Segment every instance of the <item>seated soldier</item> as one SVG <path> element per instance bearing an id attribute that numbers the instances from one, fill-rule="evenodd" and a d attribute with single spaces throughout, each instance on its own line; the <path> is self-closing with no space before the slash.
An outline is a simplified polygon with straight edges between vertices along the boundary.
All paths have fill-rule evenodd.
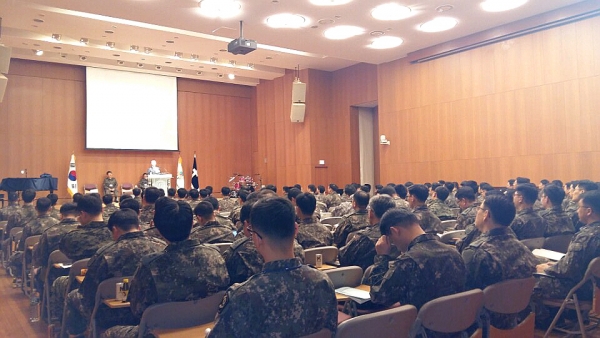
<path id="1" fill-rule="evenodd" d="M 429 190 L 425 185 L 417 184 L 410 187 L 408 199 L 409 205 L 413 212 L 416 214 L 420 221 L 421 226 L 426 233 L 443 233 L 444 230 L 441 224 L 440 219 L 431 212 L 425 204 L 426 201 L 429 194 Z"/>
<path id="2" fill-rule="evenodd" d="M 51 201 L 51 205 L 50 216 L 60 221 L 61 215 L 60 217 L 60 212 L 57 208 L 56 210 L 56 206 L 58 199 L 58 195 L 53 193 L 51 193 L 46 196 Z"/>
<path id="3" fill-rule="evenodd" d="M 103 195 L 107 195 L 118 196 L 118 184 L 116 178 L 114 178 L 112 171 L 110 171 L 110 170 L 106 172 L 106 176 L 104 180 L 103 181 Z"/>
<path id="4" fill-rule="evenodd" d="M 149 187 L 143 191 L 142 196 L 142 208 L 140 212 L 140 216 L 141 228 L 144 229 L 148 228 L 151 221 L 152 221 L 154 214 L 154 205 L 158 198 L 162 195 L 159 189 L 155 187 Z"/>
<path id="5" fill-rule="evenodd" d="M 598 189 L 598 185 L 590 180 L 579 180 L 572 184 L 572 201 L 577 205 L 582 195 L 586 192 L 596 190 Z M 585 224 L 579 220 L 579 216 L 578 209 L 575 209 L 571 216 L 572 222 L 576 232 Z"/>
<path id="6" fill-rule="evenodd" d="M 172 199 L 176 199 L 176 194 L 177 192 L 175 188 L 171 188 L 167 189 L 167 196 Z"/>
<path id="7" fill-rule="evenodd" d="M 455 196 L 456 192 L 454 183 L 450 182 L 446 182 L 444 185 L 448 190 L 449 191 L 449 195 L 445 201 L 444 201 L 446 205 L 447 205 L 451 208 L 459 208 L 457 199 Z"/>
<path id="8" fill-rule="evenodd" d="M 296 231 L 294 207 L 289 200 L 278 197 L 261 199 L 253 206 L 250 217 L 251 229 L 248 229 L 257 250 L 264 259 L 265 263 L 262 273 L 257 274 L 242 284 L 236 284 L 229 288 L 216 317 L 214 329 L 209 333 L 209 337 L 251 337 L 266 336 L 299 337 L 315 333 L 325 328 L 335 333 L 337 326 L 337 305 L 334 288 L 330 280 L 323 272 L 303 264 L 300 260 L 294 257 L 293 243 Z"/>
<path id="9" fill-rule="evenodd" d="M 197 240 L 201 243 L 208 243 L 212 244 L 217 243 L 230 243 L 234 241 L 234 236 L 231 229 L 220 224 L 215 218 L 213 206 L 209 201 L 202 201 L 195 207 L 194 212 L 197 219 L 197 224 L 190 235 L 191 239 Z"/>
<path id="10" fill-rule="evenodd" d="M 182 200 L 186 200 L 187 195 L 188 197 L 188 192 L 187 190 L 183 188 L 179 188 L 178 190 L 177 188 L 177 199 Z"/>
<path id="11" fill-rule="evenodd" d="M 115 277 L 130 276 L 134 274 L 140 261 L 144 256 L 161 251 L 166 247 L 165 243 L 154 238 L 145 236 L 140 229 L 138 215 L 131 209 L 116 210 L 108 221 L 107 227 L 111 232 L 114 241 L 99 249 L 91 258 L 88 264 L 88 271 L 79 289 L 71 291 L 67 297 L 67 319 L 66 326 L 70 335 L 82 335 L 86 329 L 94 307 L 96 293 L 99 285 L 104 280 Z M 111 309 L 102 304 L 98 310 L 97 318 L 99 327 L 109 327 L 119 324 L 131 324 L 135 322 L 128 309 Z"/>
<path id="12" fill-rule="evenodd" d="M 196 189 L 191 189 L 188 193 L 190 198 L 187 202 L 189 203 L 192 210 L 201 202 L 199 191 Z"/>
<path id="13" fill-rule="evenodd" d="M 234 207 L 238 204 L 236 200 L 230 197 L 231 189 L 225 186 L 221 188 L 222 198 L 219 202 L 219 210 L 223 212 L 232 212 Z"/>
<path id="14" fill-rule="evenodd" d="M 538 213 L 544 219 L 546 226 L 544 237 L 548 237 L 566 234 L 574 234 L 574 229 L 571 218 L 562 210 L 562 204 L 565 194 L 563 189 L 553 184 L 546 184 L 542 190 L 541 199 L 542 206 L 546 209 Z"/>
<path id="15" fill-rule="evenodd" d="M 129 294 L 127 299 L 130 303 L 130 309 L 137 321 L 141 319 L 143 312 L 149 307 L 157 303 L 189 301 L 207 297 L 227 288 L 229 284 L 229 279 L 225 263 L 218 250 L 215 246 L 203 245 L 199 241 L 189 238 L 193 222 L 193 214 L 189 204 L 183 201 L 176 201 L 163 196 L 156 203 L 156 210 L 154 218 L 154 223 L 168 244 L 165 250 L 143 257 L 131 283 Z M 104 333 L 103 337 L 133 338 L 138 337 L 138 326 L 116 326 L 109 329 Z"/>
<path id="16" fill-rule="evenodd" d="M 149 187 L 148 175 L 147 173 L 143 173 L 138 183 L 137 188 L 141 189 L 140 190 L 140 192 L 145 189 Z M 135 196 L 135 193 L 134 194 Z"/>
<path id="17" fill-rule="evenodd" d="M 439 186 L 433 191 L 431 201 L 428 206 L 428 209 L 442 221 L 456 219 L 454 213 L 451 209 L 445 202 L 449 194 L 449 192 L 447 188 L 443 186 Z"/>
<path id="18" fill-rule="evenodd" d="M 465 230 L 466 236 L 456 244 L 459 252 L 460 252 L 481 234 L 474 225 L 474 222 L 477 211 L 477 206 L 475 203 L 475 194 L 471 187 L 462 187 L 457 190 L 456 195 L 457 202 L 461 212 L 457 218 L 456 230 Z"/>
<path id="19" fill-rule="evenodd" d="M 350 213 L 353 212 L 352 202 L 354 193 L 358 190 L 351 184 L 345 186 L 344 190 L 344 194 L 342 197 L 342 202 L 331 210 L 331 216 L 336 217 L 341 217 Z"/>
<path id="20" fill-rule="evenodd" d="M 516 235 L 519 240 L 543 237 L 546 229 L 546 225 L 542 217 L 532 209 L 538 195 L 538 191 L 535 185 L 531 183 L 517 184 L 513 197 L 513 201 L 517 211 L 516 216 L 510 226 L 512 230 Z"/>
<path id="21" fill-rule="evenodd" d="M 215 216 L 215 220 L 218 222 L 222 225 L 234 231 L 238 231 L 233 223 L 228 217 L 225 217 L 220 214 L 221 209 L 220 211 L 219 201 L 215 197 L 209 196 L 203 200 L 206 201 L 210 203 L 213 207 L 214 212 Z"/>
<path id="22" fill-rule="evenodd" d="M 329 211 L 330 210 L 337 206 L 341 203 L 341 197 L 339 193 L 338 194 L 338 189 L 339 189 L 337 185 L 332 183 L 328 185 L 327 195 L 323 198 L 322 202 L 326 204 Z"/>
<path id="23" fill-rule="evenodd" d="M 114 203 L 114 196 L 109 194 L 110 195 L 103 195 L 102 200 L 104 205 L 102 214 L 104 222 L 107 222 L 110 217 L 114 212 L 118 210 L 117 206 Z"/>
<path id="24" fill-rule="evenodd" d="M 374 259 L 376 255 L 375 245 L 381 236 L 379 225 L 380 220 L 384 213 L 390 209 L 395 208 L 396 204 L 388 194 L 383 195 L 377 195 L 370 199 L 369 204 L 368 216 L 370 226 L 354 233 L 350 237 L 347 244 L 339 249 L 339 261 L 342 266 L 350 266 L 355 265 L 360 267 L 365 270 L 374 263 Z"/>
<path id="25" fill-rule="evenodd" d="M 420 225 L 417 215 L 405 208 L 394 208 L 387 211 L 382 217 L 379 226 L 382 235 L 377 242 L 375 247 L 377 254 L 371 274 L 365 282 L 371 286 L 371 299 L 373 303 L 388 306 L 398 302 L 403 305 L 410 304 L 420 309 L 425 303 L 436 298 L 464 291 L 466 272 L 462 257 L 453 247 L 446 245 L 439 241 L 437 235 L 425 233 Z M 396 258 L 390 256 L 393 245 L 403 253 Z"/>
<path id="26" fill-rule="evenodd" d="M 138 188 L 134 188 L 132 191 L 133 193 L 134 199 L 139 202 L 141 206 L 142 203 L 142 196 L 141 198 L 142 189 Z"/>
<path id="27" fill-rule="evenodd" d="M 242 225 L 240 221 L 240 217 L 239 217 L 242 205 L 246 202 L 249 192 L 245 190 L 241 189 L 240 189 L 237 194 L 238 198 L 238 204 L 234 207 L 232 211 L 228 217 L 231 220 L 235 227 L 238 232 L 238 233 L 242 231 Z"/>
<path id="28" fill-rule="evenodd" d="M 344 216 L 334 231 L 334 245 L 339 248 L 345 245 L 350 234 L 361 229 L 366 228 L 369 224 L 368 219 L 367 208 L 369 201 L 369 195 L 363 191 L 357 191 L 353 197 L 353 204 L 354 212 Z"/>
<path id="29" fill-rule="evenodd" d="M 475 225 L 482 234 L 461 252 L 467 268 L 467 288 L 472 289 L 476 288 L 483 289 L 488 286 L 505 280 L 526 278 L 532 276 L 537 261 L 529 249 L 516 238 L 509 227 L 515 215 L 515 207 L 508 197 L 500 195 L 488 195 L 478 209 L 475 221 Z M 502 315 L 492 313 L 491 317 L 493 326 L 502 329 L 508 329 L 517 326 L 517 315 Z"/>
<path id="30" fill-rule="evenodd" d="M 6 234 L 9 234 L 13 227 L 23 227 L 29 222 L 37 217 L 37 213 L 33 204 L 33 200 L 34 200 L 36 196 L 36 191 L 29 189 L 24 191 L 21 196 L 23 200 L 23 205 L 19 208 L 19 212 L 12 213 L 8 219 L 5 231 Z M 8 248 L 10 244 L 11 239 L 7 238 L 3 244 L 4 248 Z"/>
<path id="31" fill-rule="evenodd" d="M 296 237 L 299 244 L 305 249 L 327 246 L 331 245 L 333 240 L 333 236 L 329 229 L 320 223 L 318 219 L 313 215 L 316 208 L 316 198 L 311 193 L 301 193 L 295 197 L 296 205 L 295 209 L 297 217 L 301 220 L 298 225 L 298 231 Z"/>
<path id="32" fill-rule="evenodd" d="M 393 187 L 395 194 L 391 195 L 396 205 L 396 207 L 403 208 L 407 208 L 408 210 L 409 206 L 408 201 L 406 200 L 408 193 L 408 189 L 402 184 L 398 184 Z M 381 193 L 385 193 L 389 194 L 387 188 L 384 188 L 383 192 Z"/>

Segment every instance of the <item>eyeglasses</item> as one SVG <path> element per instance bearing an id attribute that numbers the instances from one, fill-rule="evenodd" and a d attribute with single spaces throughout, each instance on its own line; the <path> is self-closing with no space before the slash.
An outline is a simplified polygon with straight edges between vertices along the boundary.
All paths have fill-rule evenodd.
<path id="1" fill-rule="evenodd" d="M 482 206 L 478 206 L 477 209 L 483 211 L 489 211 L 489 209 L 481 207 Z"/>
<path id="2" fill-rule="evenodd" d="M 251 226 L 250 225 L 247 229 L 251 236 L 253 235 L 251 234 L 256 234 L 256 236 L 262 240 L 263 238 L 259 233 L 255 232 Z"/>

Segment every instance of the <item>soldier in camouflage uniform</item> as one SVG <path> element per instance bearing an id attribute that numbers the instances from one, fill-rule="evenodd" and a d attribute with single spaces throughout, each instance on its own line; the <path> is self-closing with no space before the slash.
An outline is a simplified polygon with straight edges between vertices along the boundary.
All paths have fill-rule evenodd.
<path id="1" fill-rule="evenodd" d="M 468 289 L 478 288 L 483 289 L 488 286 L 506 280 L 528 278 L 534 273 L 537 260 L 528 248 L 517 239 L 508 227 L 515 215 L 515 207 L 508 197 L 500 195 L 488 195 L 477 211 L 475 225 L 482 235 L 465 248 L 462 253 L 468 273 L 467 284 Z M 497 328 L 506 329 L 515 327 L 518 319 L 516 315 L 503 315 L 491 312 L 491 324 Z"/>
<path id="2" fill-rule="evenodd" d="M 32 250 L 25 250 L 25 243 L 28 237 L 33 236 L 40 235 L 48 228 L 58 223 L 58 220 L 50 216 L 51 201 L 47 198 L 41 198 L 37 200 L 36 207 L 37 217 L 26 224 L 22 231 L 22 235 L 17 247 L 18 252 L 16 252 L 9 258 L 9 265 L 11 268 L 14 275 L 20 276 L 23 262 L 23 256 L 25 253 L 26 265 L 32 262 Z"/>
<path id="3" fill-rule="evenodd" d="M 132 280 L 128 297 L 131 312 L 139 322 L 145 309 L 157 303 L 188 301 L 207 297 L 222 290 L 226 289 L 229 284 L 229 279 L 225 263 L 218 250 L 214 246 L 204 245 L 197 241 L 189 238 L 193 220 L 193 213 L 188 203 L 163 197 L 156 202 L 156 208 L 154 223 L 160 232 L 167 240 L 169 244 L 164 251 L 155 253 L 144 257 Z M 138 337 L 138 326 L 116 326 L 107 330 L 103 337 Z"/>
<path id="4" fill-rule="evenodd" d="M 249 278 L 262 270 L 264 264 L 264 260 L 257 250 L 251 238 L 251 234 L 248 231 L 250 214 L 253 203 L 245 203 L 242 207 L 240 214 L 240 219 L 243 225 L 241 230 L 236 237 L 235 241 L 223 254 L 229 274 L 231 284 L 244 282 Z M 304 263 L 304 249 L 294 240 L 294 255 Z"/>
<path id="5" fill-rule="evenodd" d="M 475 218 L 477 213 L 477 208 L 478 204 L 475 203 L 475 195 L 471 187 L 462 187 L 457 190 L 456 196 L 461 212 L 457 218 L 457 223 L 455 227 L 456 230 L 465 230 L 466 237 L 458 241 L 456 245 L 459 252 L 461 252 L 473 241 L 481 234 L 474 225 Z"/>
<path id="6" fill-rule="evenodd" d="M 572 198 L 575 203 L 578 203 L 583 193 L 594 190 L 598 190 L 598 186 L 596 183 L 589 180 L 580 180 L 573 184 L 574 187 L 572 191 Z M 576 212 L 571 215 L 572 222 L 576 232 L 580 230 L 585 224 L 579 220 L 578 212 Z"/>
<path id="7" fill-rule="evenodd" d="M 113 203 L 114 199 L 114 195 L 105 195 L 102 197 L 104 205 L 102 214 L 104 222 L 107 222 L 110 217 L 114 212 L 118 210 L 117 206 Z"/>
<path id="8" fill-rule="evenodd" d="M 595 190 L 584 193 L 579 199 L 578 218 L 586 224 L 575 235 L 570 244 L 566 254 L 555 264 L 539 264 L 536 270 L 549 276 L 540 276 L 532 297 L 536 303 L 536 323 L 540 323 L 542 327 L 549 324 L 553 316 L 549 315 L 548 309 L 544 307 L 541 300 L 551 298 L 564 298 L 573 287 L 582 280 L 590 262 L 595 258 L 600 256 L 600 191 Z M 590 281 L 577 291 L 578 300 L 591 300 L 593 296 L 593 286 Z"/>
<path id="9" fill-rule="evenodd" d="M 538 214 L 544 219 L 546 226 L 544 237 L 548 237 L 566 234 L 574 234 L 574 229 L 571 218 L 562 210 L 562 206 L 561 204 L 565 194 L 563 189 L 552 184 L 547 184 L 543 189 L 541 196 L 541 202 L 545 209 Z"/>
<path id="10" fill-rule="evenodd" d="M 533 210 L 533 205 L 537 199 L 538 191 L 535 185 L 530 183 L 523 184 L 519 184 L 513 196 L 513 201 L 517 211 L 516 216 L 510 226 L 510 227 L 516 235 L 519 240 L 543 237 L 546 230 L 546 224 L 541 216 Z"/>
<path id="11" fill-rule="evenodd" d="M 138 202 L 141 206 L 143 202 L 142 200 L 141 193 L 142 193 L 142 189 L 138 188 L 135 188 L 131 191 L 133 192 L 134 200 L 138 201 Z"/>
<path id="12" fill-rule="evenodd" d="M 231 229 L 220 224 L 215 218 L 213 206 L 209 201 L 203 201 L 198 204 L 194 210 L 194 213 L 197 219 L 197 224 L 190 235 L 190 238 L 198 241 L 203 244 L 232 243 L 234 240 L 234 236 Z"/>
<path id="13" fill-rule="evenodd" d="M 18 202 L 18 194 L 15 192 L 12 191 L 8 192 L 8 205 L 0 209 L 0 222 L 3 221 L 8 221 L 9 217 L 14 214 L 19 212 L 21 208 Z"/>
<path id="14" fill-rule="evenodd" d="M 265 259 L 265 265 L 261 273 L 255 275 L 242 284 L 236 284 L 229 288 L 219 308 L 214 327 L 208 337 L 249 337 L 268 336 L 297 337 L 309 335 L 325 329 L 335 332 L 337 327 L 337 305 L 334 288 L 331 282 L 323 272 L 303 264 L 299 259 L 294 258 L 293 247 L 295 228 L 295 215 L 293 206 L 289 200 L 278 197 L 259 200 L 251 209 L 251 236 L 259 252 Z"/>
<path id="15" fill-rule="evenodd" d="M 379 225 L 382 235 L 375 246 L 377 253 L 372 273 L 364 283 L 371 285 L 371 299 L 373 303 L 389 306 L 397 302 L 414 305 L 418 309 L 427 302 L 436 298 L 464 291 L 466 272 L 463 260 L 459 253 L 452 247 L 441 243 L 435 234 L 426 234 L 421 227 L 417 215 L 408 210 L 400 208 L 395 208 L 387 211 L 383 216 Z M 392 244 L 403 253 L 395 259 L 390 256 Z"/>
<path id="16" fill-rule="evenodd" d="M 353 201 L 353 205 L 355 212 L 342 217 L 342 219 L 334 231 L 334 239 L 333 244 L 339 248 L 345 245 L 350 234 L 361 229 L 365 228 L 369 225 L 367 209 L 369 201 L 369 195 L 365 192 L 359 191 L 354 194 Z"/>
<path id="17" fill-rule="evenodd" d="M 298 226 L 298 230 L 296 235 L 296 239 L 304 249 L 327 246 L 331 245 L 333 241 L 333 236 L 327 227 L 320 223 L 318 219 L 313 216 L 316 206 L 316 198 L 311 193 L 302 193 L 296 197 L 296 211 L 297 217 L 301 220 Z"/>
<path id="18" fill-rule="evenodd" d="M 446 182 L 444 186 L 447 188 L 450 193 L 448 197 L 444 202 L 447 205 L 451 208 L 459 208 L 458 201 L 456 197 L 455 196 L 454 188 L 455 188 L 454 184 L 451 182 Z"/>
<path id="19" fill-rule="evenodd" d="M 341 203 L 341 198 L 338 192 L 336 191 L 340 188 L 335 184 L 330 184 L 328 188 L 328 189 L 327 195 L 323 198 L 322 202 L 326 204 L 328 209 L 329 210 L 337 206 Z"/>
<path id="20" fill-rule="evenodd" d="M 18 211 L 9 216 L 5 232 L 7 236 L 14 227 L 24 227 L 27 223 L 31 221 L 37 217 L 37 213 L 33 204 L 33 200 L 35 199 L 36 193 L 34 190 L 29 189 L 22 192 L 23 204 Z M 10 244 L 10 238 L 6 238 L 8 239 L 4 242 L 4 247 L 7 248 Z"/>
<path id="21" fill-rule="evenodd" d="M 231 191 L 232 190 L 228 187 L 223 187 L 221 188 L 221 192 L 223 197 L 219 202 L 219 210 L 222 212 L 232 212 L 233 208 L 238 205 L 237 200 L 230 197 L 229 195 Z"/>
<path id="22" fill-rule="evenodd" d="M 228 218 L 229 218 L 234 225 L 239 234 L 242 230 L 242 224 L 240 221 L 240 213 L 242 206 L 246 201 L 247 198 L 249 194 L 248 192 L 244 190 L 240 190 L 238 193 L 238 205 L 234 207 Z"/>
<path id="23" fill-rule="evenodd" d="M 381 236 L 379 225 L 380 220 L 384 213 L 388 210 L 396 207 L 396 205 L 391 197 L 386 194 L 382 195 L 377 195 L 370 199 L 369 204 L 370 209 L 368 215 L 370 226 L 355 233 L 352 239 L 349 240 L 347 244 L 339 249 L 339 261 L 342 266 L 352 266 L 354 265 L 362 267 L 363 271 L 373 264 L 376 254 L 375 245 Z M 391 255 L 397 257 L 397 251 Z"/>
<path id="24" fill-rule="evenodd" d="M 118 184 L 116 178 L 113 177 L 113 173 L 111 171 L 107 171 L 106 173 L 106 177 L 103 181 L 103 195 L 107 195 L 118 196 Z"/>
<path id="25" fill-rule="evenodd" d="M 426 233 L 443 233 L 444 230 L 441 224 L 441 220 L 429 210 L 425 204 L 429 193 L 427 187 L 423 185 L 417 184 L 411 186 L 409 189 L 409 194 L 408 199 L 409 205 L 420 220 L 421 226 Z"/>
<path id="26" fill-rule="evenodd" d="M 108 227 L 115 241 L 102 247 L 89 261 L 87 274 L 79 289 L 71 291 L 67 298 L 67 329 L 70 334 L 76 335 L 84 333 L 94 307 L 95 297 L 99 284 L 104 280 L 115 277 L 132 276 L 135 272 L 140 261 L 144 256 L 161 251 L 166 247 L 165 243 L 154 238 L 145 236 L 139 227 L 138 215 L 131 209 L 117 210 L 108 220 Z M 132 324 L 136 321 L 132 317 L 129 309 L 110 309 L 102 304 L 98 310 L 97 318 L 99 318 L 98 327 L 109 327 L 119 324 Z"/>
<path id="27" fill-rule="evenodd" d="M 201 201 L 199 193 L 197 189 L 191 189 L 189 192 L 190 200 L 186 201 L 189 203 L 192 210 L 198 205 Z"/>
<path id="28" fill-rule="evenodd" d="M 54 194 L 55 193 L 51 193 L 46 196 L 46 197 L 50 199 L 51 203 L 51 205 L 50 216 L 60 221 L 61 217 L 60 216 L 60 212 L 57 208 L 56 210 L 56 206 L 58 199 L 58 195 Z"/>
<path id="29" fill-rule="evenodd" d="M 449 206 L 445 204 L 445 200 L 448 198 L 449 192 L 447 188 L 440 186 L 434 192 L 430 203 L 427 208 L 442 221 L 448 220 L 452 220 L 456 219 L 454 213 Z"/>
<path id="30" fill-rule="evenodd" d="M 160 191 L 155 187 L 150 187 L 145 189 L 143 193 L 143 203 L 142 209 L 140 212 L 140 222 L 146 224 L 150 224 L 153 218 L 154 214 L 154 205 L 157 200 L 161 195 Z M 144 228 L 144 225 L 141 226 Z"/>

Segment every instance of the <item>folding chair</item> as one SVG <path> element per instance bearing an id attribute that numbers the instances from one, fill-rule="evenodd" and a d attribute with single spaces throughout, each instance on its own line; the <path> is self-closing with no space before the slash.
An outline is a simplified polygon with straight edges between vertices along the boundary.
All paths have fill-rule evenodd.
<path id="1" fill-rule="evenodd" d="M 457 218 L 461 211 L 460 208 L 451 208 L 452 211 L 455 218 Z"/>
<path id="2" fill-rule="evenodd" d="M 528 278 L 509 280 L 494 284 L 487 287 L 483 290 L 484 294 L 484 309 L 502 314 L 517 314 L 525 309 L 529 306 L 531 296 L 536 281 L 533 276 Z M 534 331 L 535 313 L 532 311 L 526 318 L 514 328 L 510 329 L 501 329 L 494 327 L 490 322 L 489 329 L 489 338 L 496 338 L 525 337 L 534 337 Z"/>
<path id="3" fill-rule="evenodd" d="M 423 305 L 419 311 L 416 321 L 411 330 L 411 337 L 415 337 L 419 334 L 426 336 L 425 329 L 440 333 L 452 333 L 463 332 L 479 320 L 481 311 L 483 307 L 483 301 L 484 295 L 482 290 L 478 289 L 442 297 L 432 300 Z"/>
<path id="4" fill-rule="evenodd" d="M 22 276 L 22 291 L 28 296 L 32 294 L 33 288 L 33 283 L 29 276 L 29 270 L 27 264 L 27 253 L 30 252 L 32 257 L 34 249 L 34 245 L 38 243 L 40 239 L 41 235 L 33 235 L 35 236 L 30 236 L 25 239 L 24 251 L 22 258 L 22 270 L 21 268 Z M 29 287 L 26 286 L 29 282 Z"/>
<path id="5" fill-rule="evenodd" d="M 328 211 L 327 205 L 325 203 L 317 201 L 316 204 L 316 209 L 320 214 L 325 213 Z"/>
<path id="6" fill-rule="evenodd" d="M 69 272 L 67 287 L 64 296 L 65 300 L 71 289 L 71 285 L 75 282 L 75 277 L 81 273 L 81 268 L 87 268 L 88 262 L 91 259 L 87 258 L 85 259 L 79 260 L 73 263 Z M 66 326 L 67 312 L 66 301 L 63 305 L 63 309 L 61 325 L 61 330 L 60 337 L 66 337 Z"/>
<path id="7" fill-rule="evenodd" d="M 98 189 L 96 184 L 85 184 L 84 187 L 84 194 L 99 193 Z"/>
<path id="8" fill-rule="evenodd" d="M 44 293 L 42 303 L 43 307 L 45 305 L 47 313 L 48 324 L 51 324 L 51 320 L 52 318 L 51 314 L 50 297 L 50 290 L 52 286 L 53 281 L 50 280 L 50 272 L 54 264 L 61 263 L 66 264 L 70 264 L 72 261 L 67 257 L 59 250 L 55 250 L 49 255 L 47 267 L 46 272 L 44 279 Z"/>
<path id="9" fill-rule="evenodd" d="M 132 183 L 123 183 L 121 186 L 121 194 L 124 195 L 133 195 L 133 189 L 134 187 Z"/>
<path id="10" fill-rule="evenodd" d="M 540 249 L 544 246 L 545 238 L 543 237 L 540 237 L 536 238 L 532 238 L 520 240 L 529 250 Z"/>
<path id="11" fill-rule="evenodd" d="M 210 244 L 216 246 L 219 250 L 221 254 L 225 252 L 227 249 L 231 247 L 232 243 L 226 242 L 228 243 L 220 243 Z"/>
<path id="12" fill-rule="evenodd" d="M 4 242 L 6 231 L 7 221 L 4 221 L 0 222 L 0 241 Z M 5 263 L 6 254 L 5 256 L 5 250 L 3 249 L 4 250 L 0 250 L 0 264 L 1 262 L 2 266 L 6 266 Z"/>
<path id="13" fill-rule="evenodd" d="M 338 251 L 337 247 L 331 246 L 312 248 L 304 250 L 305 256 L 305 263 L 307 264 L 316 265 L 316 254 L 322 254 L 323 263 L 334 263 L 337 259 Z"/>
<path id="14" fill-rule="evenodd" d="M 96 319 L 97 313 L 100 306 L 105 299 L 116 299 L 116 283 L 122 282 L 126 277 L 131 281 L 133 278 L 133 276 L 121 276 L 119 277 L 113 277 L 105 280 L 100 283 L 97 290 L 95 297 L 95 301 L 93 310 L 90 319 L 90 333 L 93 338 L 98 338 L 99 334 L 98 325 Z M 177 313 L 177 315 L 182 315 L 181 313 Z"/>
<path id="15" fill-rule="evenodd" d="M 417 309 L 412 305 L 406 305 L 400 307 L 363 315 L 349 319 L 339 324 L 335 338 L 370 337 L 385 338 L 408 337 L 417 316 Z"/>
<path id="16" fill-rule="evenodd" d="M 553 236 L 545 238 L 545 240 L 542 248 L 545 249 L 563 253 L 566 253 L 569 245 L 574 234 L 564 234 L 562 235 Z"/>
<path id="17" fill-rule="evenodd" d="M 192 301 L 160 303 L 152 305 L 145 310 L 142 316 L 139 327 L 139 338 L 145 337 L 150 332 L 157 329 L 172 329 L 192 327 L 202 325 L 214 321 L 219 306 L 225 294 L 225 291 L 221 291 L 208 297 Z"/>
<path id="18" fill-rule="evenodd" d="M 440 241 L 446 244 L 455 244 L 456 241 L 465 237 L 467 235 L 466 234 L 465 230 L 452 230 L 454 231 L 450 231 L 443 233 L 440 237 Z"/>
<path id="19" fill-rule="evenodd" d="M 353 287 L 360 285 L 363 274 L 362 268 L 358 266 L 349 266 L 345 267 L 341 267 L 336 269 L 332 269 L 323 271 L 329 278 L 333 284 L 336 289 L 344 286 Z"/>
<path id="20" fill-rule="evenodd" d="M 22 233 L 23 227 L 15 227 L 10 230 L 9 236 L 10 240 L 10 244 L 8 250 L 8 254 L 7 261 L 14 252 L 16 248 L 16 246 L 22 235 Z"/>
<path id="21" fill-rule="evenodd" d="M 454 230 L 455 226 L 456 226 L 457 220 L 445 220 L 440 222 L 444 231 L 449 231 Z"/>
<path id="22" fill-rule="evenodd" d="M 323 218 L 320 222 L 325 225 L 331 225 L 335 227 L 335 226 L 341 222 L 342 218 L 343 217 L 330 217 L 326 218 Z"/>
<path id="23" fill-rule="evenodd" d="M 557 330 L 566 333 L 570 335 L 579 334 L 584 338 L 586 338 L 586 331 L 598 326 L 598 320 L 594 320 L 594 323 L 590 326 L 586 328 L 583 319 L 582 312 L 589 311 L 593 308 L 593 301 L 580 301 L 577 296 L 576 292 L 590 280 L 593 284 L 593 291 L 598 287 L 596 279 L 600 278 L 600 257 L 596 257 L 590 262 L 584 276 L 580 282 L 572 288 L 564 299 L 555 299 L 543 300 L 543 304 L 550 307 L 560 307 L 550 326 L 543 337 L 547 338 L 553 330 Z M 577 315 L 578 323 L 578 330 L 569 330 L 555 327 L 558 321 L 565 309 L 575 310 Z"/>

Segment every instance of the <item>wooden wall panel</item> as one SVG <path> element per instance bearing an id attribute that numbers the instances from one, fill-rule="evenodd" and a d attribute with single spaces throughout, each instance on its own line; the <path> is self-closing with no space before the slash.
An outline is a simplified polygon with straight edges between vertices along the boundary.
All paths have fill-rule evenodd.
<path id="1" fill-rule="evenodd" d="M 85 183 L 95 183 L 100 185 L 107 170 L 112 170 L 120 183 L 128 182 L 137 183 L 141 175 L 148 167 L 151 159 L 155 159 L 162 168 L 176 174 L 178 155 L 182 155 L 186 187 L 190 185 L 193 154 L 195 150 L 198 155 L 198 168 L 201 186 L 212 185 L 217 189 L 226 184 L 230 174 L 234 172 L 252 174 L 252 150 L 251 133 L 248 129 L 256 118 L 255 89 L 251 87 L 178 79 L 178 120 L 180 152 L 146 151 L 85 150 L 85 67 L 12 59 L 11 64 L 8 88 L 3 102 L 0 106 L 0 160 L 0 177 L 20 177 L 20 169 L 27 168 L 30 177 L 36 177 L 46 171 L 59 179 L 59 197 L 63 199 L 69 198 L 66 188 L 66 177 L 71 153 L 75 151 L 78 180 L 81 191 Z M 139 126 L 120 126 L 109 136 L 117 137 L 124 132 L 137 132 L 142 137 L 148 137 Z M 245 142 L 242 135 L 247 135 Z"/>
<path id="2" fill-rule="evenodd" d="M 599 63 L 600 42 L 593 33 L 600 28 L 600 17 L 589 19 L 420 64 L 409 64 L 402 59 L 379 66 L 379 132 L 388 136 L 393 144 L 380 148 L 381 182 L 428 182 L 439 179 L 454 180 L 474 179 L 504 186 L 506 179 L 517 176 L 527 176 L 534 180 L 545 178 L 568 180 L 584 178 L 600 180 L 600 173 L 594 169 L 600 158 L 600 136 L 596 130 L 600 123 L 600 79 Z"/>

